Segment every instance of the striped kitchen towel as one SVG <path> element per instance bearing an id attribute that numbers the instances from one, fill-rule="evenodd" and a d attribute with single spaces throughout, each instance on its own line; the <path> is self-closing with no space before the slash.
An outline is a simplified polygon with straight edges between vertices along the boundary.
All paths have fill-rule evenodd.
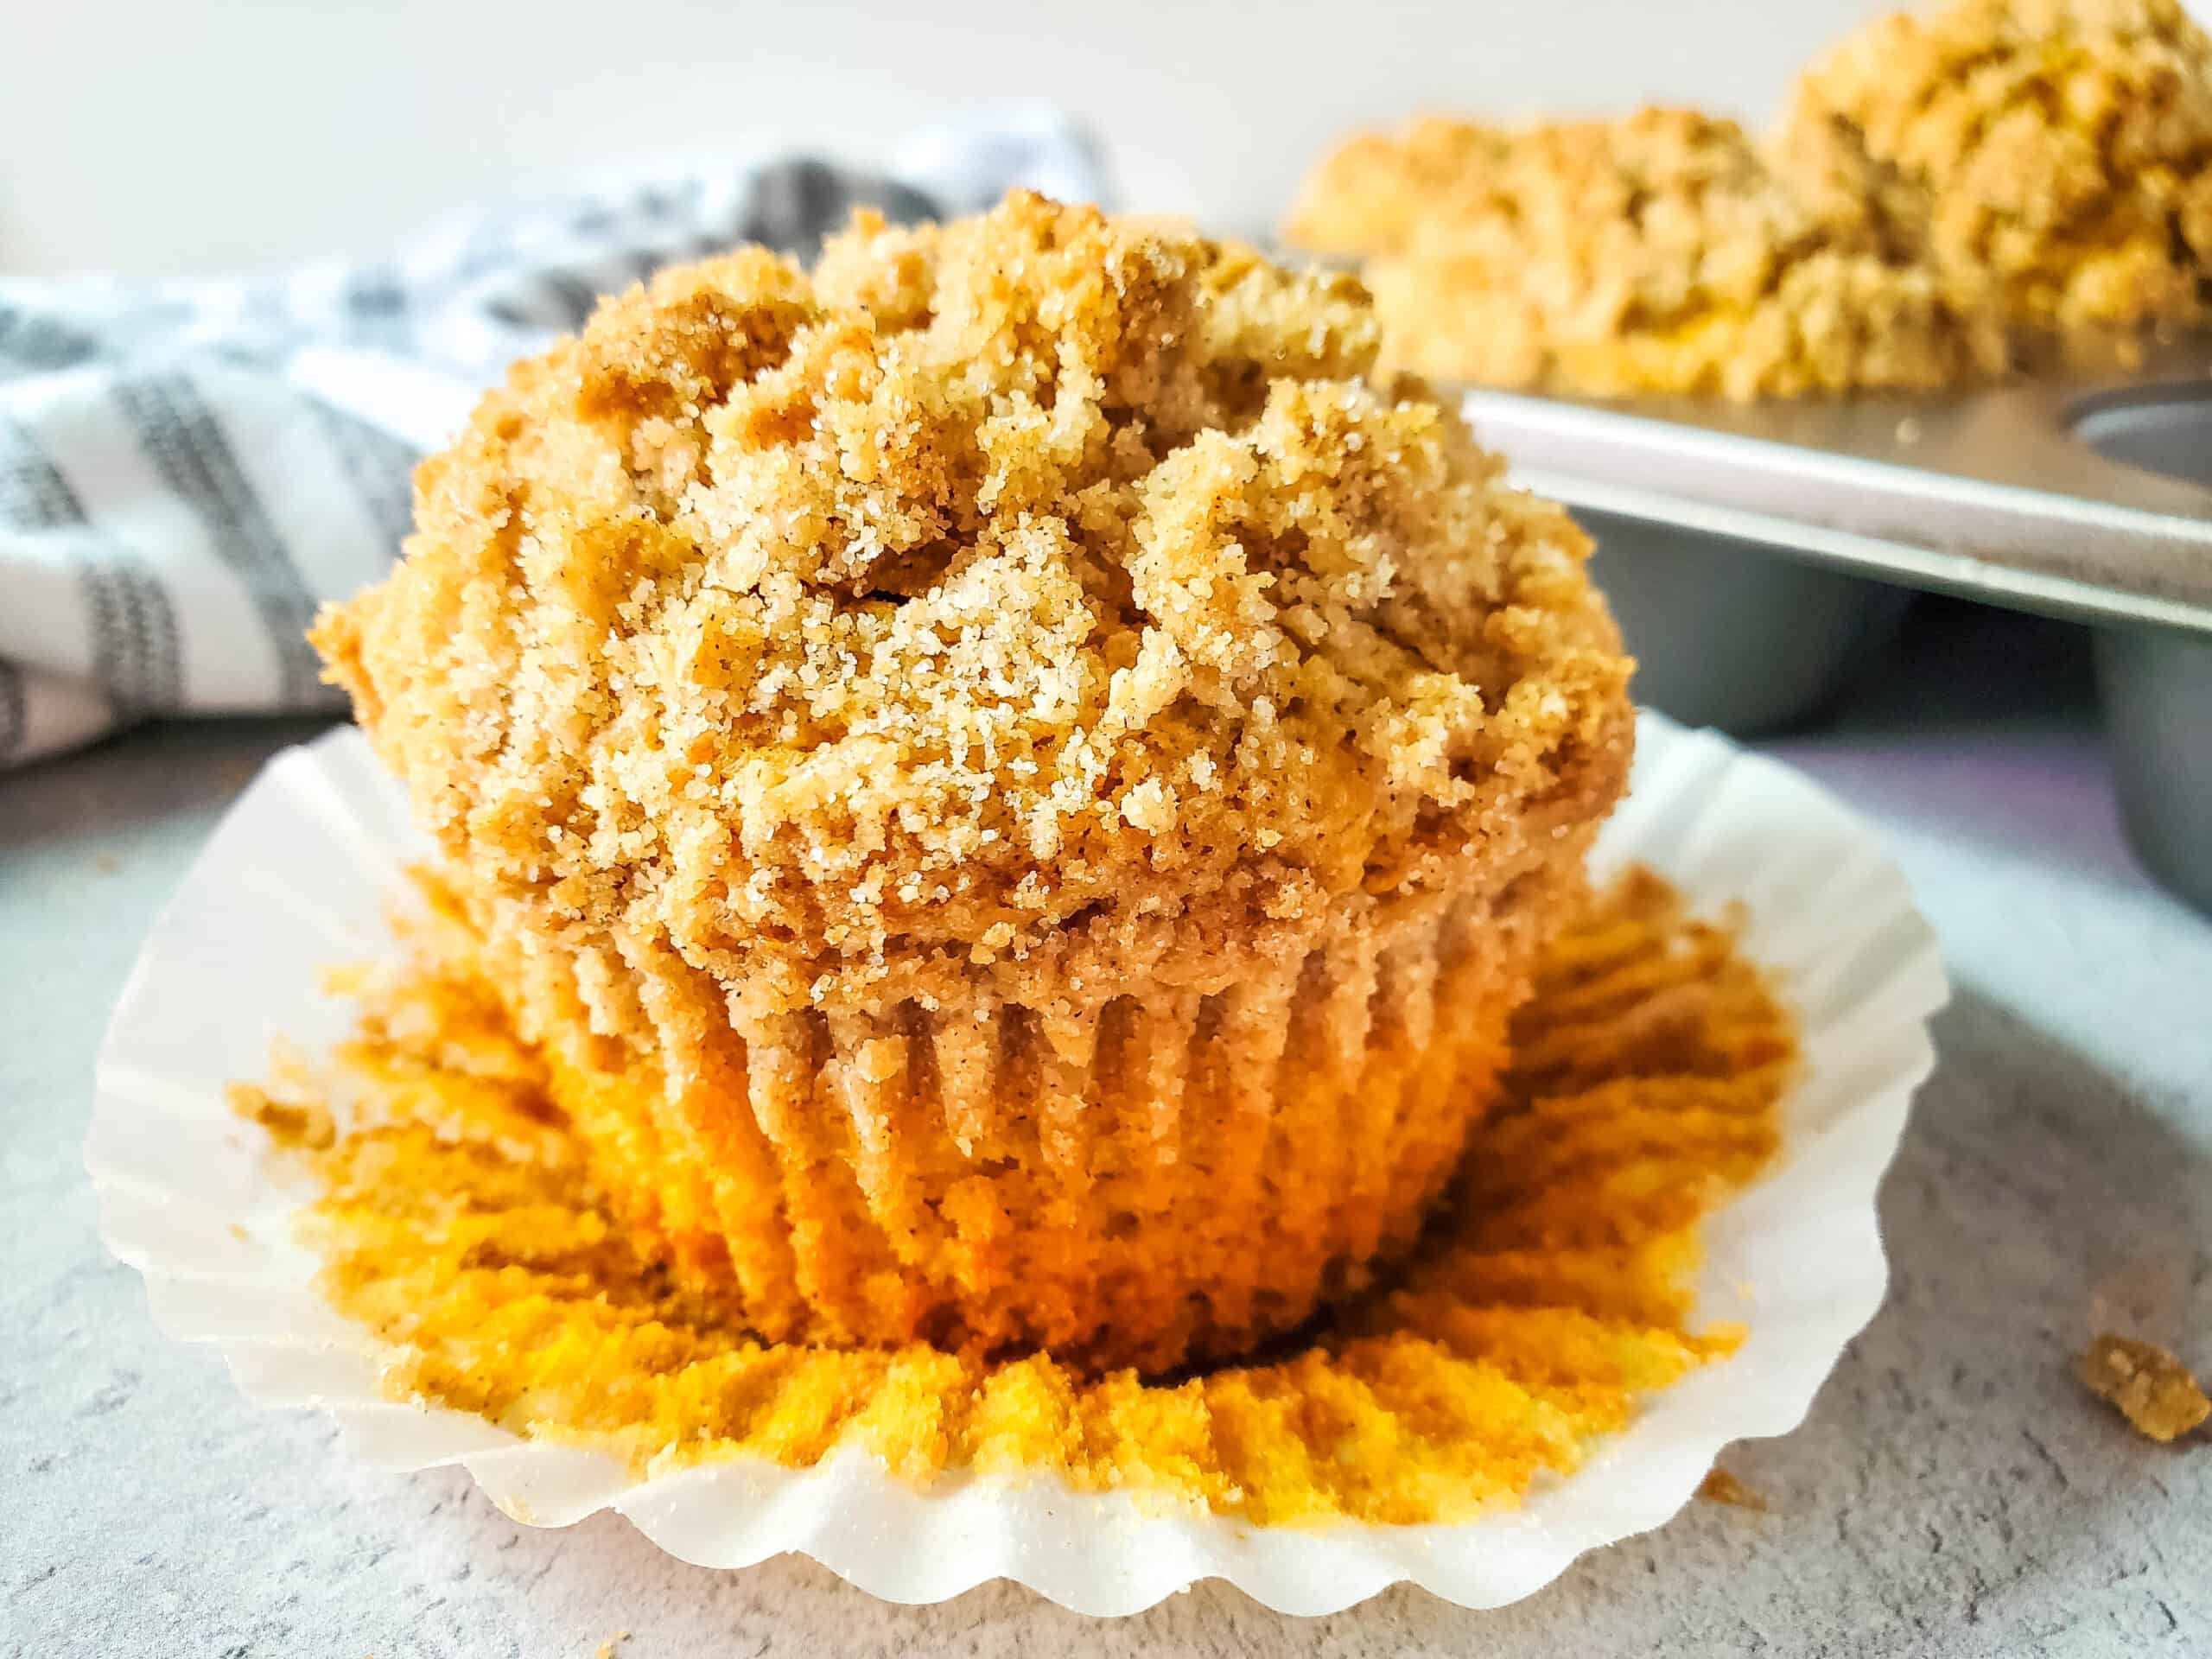
<path id="1" fill-rule="evenodd" d="M 457 429 L 475 396 L 515 359 L 580 326 L 597 296 L 623 289 L 661 265 L 751 240 L 804 256 L 863 204 L 897 221 L 979 210 L 1018 184 L 1068 200 L 1097 200 L 1101 169 L 1083 136 L 1050 111 L 1014 111 L 914 134 L 880 175 L 767 154 L 592 182 L 565 199 L 467 226 L 389 262 L 306 267 L 270 278 L 136 283 L 0 279 L 0 767 L 57 752 L 149 715 L 296 711 L 338 707 L 302 635 L 321 601 L 346 596 L 380 575 L 409 526 L 413 463 Z"/>

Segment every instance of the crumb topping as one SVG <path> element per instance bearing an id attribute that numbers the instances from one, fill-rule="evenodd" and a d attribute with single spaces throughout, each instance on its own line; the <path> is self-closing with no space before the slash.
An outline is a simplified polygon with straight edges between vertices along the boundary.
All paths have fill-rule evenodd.
<path id="1" fill-rule="evenodd" d="M 374 1332 L 392 1396 L 480 1414 L 521 1434 L 611 1452 L 639 1476 L 736 1457 L 804 1467 L 855 1446 L 917 1484 L 959 1472 L 1057 1477 L 1082 1490 L 1128 1491 L 1267 1524 L 1444 1522 L 1515 1502 L 1542 1475 L 1570 1471 L 1635 1415 L 1643 1395 L 1734 1350 L 1742 1329 L 1699 1324 L 1691 1297 L 1701 1217 L 1771 1157 L 1798 1049 L 1790 1018 L 1728 929 L 1696 920 L 1661 880 L 1635 870 L 1571 918 L 1543 952 L 1535 995 L 1516 1018 L 1505 1101 L 1473 1128 L 1456 1198 L 1402 1277 L 1349 1303 L 1283 1350 L 1151 1382 L 1126 1369 L 1094 1376 L 1048 1355 L 763 1341 L 729 1306 L 702 1297 L 613 1211 L 532 1049 L 516 1037 L 492 988 L 442 959 L 389 970 L 365 984 L 363 1020 L 327 1085 L 350 1106 L 334 1140 L 307 1130 L 329 1116 L 300 1082 L 240 1092 L 238 1105 L 303 1164 L 319 1190 L 306 1240 L 325 1263 L 318 1284 L 340 1311 Z"/>
<path id="2" fill-rule="evenodd" d="M 1440 377 L 1605 395 L 1660 391 L 1750 397 L 1840 391 L 1871 386 L 1938 386 L 2003 366 L 2003 340 L 1971 295 L 1923 264 L 1861 194 L 1802 188 L 1773 169 L 1737 124 L 1693 111 L 1651 107 L 1618 120 L 1559 122 L 1509 130 L 1426 120 L 1399 140 L 1357 138 L 1320 168 L 1290 231 L 1332 247 L 1366 237 L 1366 276 L 1386 324 L 1385 359 Z M 1341 191 L 1369 194 L 1373 208 L 1332 205 Z"/>
<path id="3" fill-rule="evenodd" d="M 1843 152 L 1889 175 L 1886 197 L 1911 218 L 1938 262 L 1993 281 L 2013 319 L 2041 327 L 2197 324 L 2212 314 L 2212 41 L 2175 0 L 1958 0 L 1928 16 L 1885 16 L 1829 50 L 1802 77 L 1784 130 L 1782 154 L 1818 177 Z"/>
<path id="4" fill-rule="evenodd" d="M 580 335 L 518 369 L 418 479 L 417 530 L 389 582 L 321 619 L 315 640 L 446 849 L 494 888 L 572 924 L 671 940 L 691 964 L 804 1000 L 867 982 L 899 955 L 1018 956 L 1065 926 L 1190 914 L 1207 903 L 1289 917 L 1333 894 L 1421 882 L 1621 724 L 1626 663 L 1581 570 L 1588 543 L 1560 510 L 1511 490 L 1456 417 L 1409 389 L 1376 385 L 1376 322 L 1356 282 L 1278 270 L 1248 251 L 1019 194 L 980 219 L 899 230 L 863 214 L 808 273 L 759 249 L 673 270 L 602 306 Z"/>

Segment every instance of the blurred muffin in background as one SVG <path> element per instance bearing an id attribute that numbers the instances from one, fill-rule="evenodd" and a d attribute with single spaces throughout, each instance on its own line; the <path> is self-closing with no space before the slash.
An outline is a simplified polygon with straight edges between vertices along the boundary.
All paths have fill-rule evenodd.
<path id="1" fill-rule="evenodd" d="M 1584 569 L 1590 543 L 1561 509 L 1515 490 L 1450 410 L 1372 381 L 1377 327 L 1359 285 L 1163 229 L 1018 195 L 984 218 L 912 230 L 863 218 L 807 271 L 756 248 L 662 274 L 510 377 L 418 478 L 417 530 L 388 581 L 321 620 L 315 640 L 443 852 L 442 877 L 620 1207 L 657 1255 L 770 1338 L 1045 1349 L 1077 1363 L 1159 1368 L 1248 1349 L 1411 1243 L 1486 1104 L 1540 944 L 1572 909 L 1587 846 L 1624 782 L 1634 725 L 1618 633 Z"/>
<path id="2" fill-rule="evenodd" d="M 1399 250 L 1425 220 L 1447 212 L 1463 192 L 1478 196 L 1505 160 L 1510 146 L 1505 130 L 1445 117 L 1416 117 L 1401 133 L 1357 133 L 1325 156 L 1306 181 L 1286 223 L 1284 235 L 1294 245 L 1331 254 L 1363 255 Z"/>
<path id="3" fill-rule="evenodd" d="M 1292 241 L 1338 251 L 1357 246 L 1383 327 L 1385 363 L 1441 379 L 1600 396 L 1671 393 L 1751 399 L 1889 388 L 1934 390 L 2004 369 L 2002 334 L 1972 281 L 1953 281 L 1923 264 L 1877 200 L 1828 175 L 1815 191 L 1777 174 L 1736 123 L 1688 110 L 1650 108 L 1617 120 L 1548 123 L 1514 129 L 1424 120 L 1400 138 L 1354 138 L 1319 167 L 1286 227 Z"/>
<path id="4" fill-rule="evenodd" d="M 2212 316 L 2212 42 L 2173 0 L 1961 0 L 1929 16 L 1886 15 L 1833 47 L 1801 76 L 1778 138 L 1778 164 L 1817 192 L 1870 169 L 1885 213 L 1948 271 L 1989 284 L 2011 324 L 2032 334 L 2196 327 Z"/>

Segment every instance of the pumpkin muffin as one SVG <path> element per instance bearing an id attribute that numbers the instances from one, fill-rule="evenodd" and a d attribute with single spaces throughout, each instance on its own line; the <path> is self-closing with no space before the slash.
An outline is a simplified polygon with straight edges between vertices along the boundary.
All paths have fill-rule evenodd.
<path id="1" fill-rule="evenodd" d="M 1452 381 L 1604 397 L 1657 392 L 1751 398 L 1946 386 L 2004 368 L 2002 331 L 1970 283 L 1944 278 L 1892 232 L 1873 196 L 1863 190 L 1801 188 L 1774 171 L 1737 124 L 1688 110 L 1653 108 L 1616 120 L 1560 122 L 1505 130 L 1423 121 L 1400 140 L 1357 138 L 1320 165 L 1286 228 L 1291 239 L 1332 251 L 1358 251 L 1385 329 L 1384 364 Z M 1363 214 L 1345 196 L 1376 204 Z"/>
<path id="2" fill-rule="evenodd" d="M 1992 286 L 2011 321 L 2033 335 L 2201 326 L 2212 314 L 2212 41 L 2174 0 L 1961 0 L 1926 17 L 1887 15 L 1834 47 L 1801 77 L 1778 145 L 1784 165 L 1817 181 L 1839 167 L 1871 166 L 1884 174 L 1883 197 L 1940 265 Z"/>
<path id="3" fill-rule="evenodd" d="M 1233 1351 L 1294 1324 L 1410 1243 L 1486 1103 L 1538 944 L 1574 901 L 1584 851 L 1624 779 L 1632 726 L 1618 634 L 1584 572 L 1588 542 L 1559 508 L 1511 489 L 1458 419 L 1414 387 L 1376 383 L 1376 319 L 1351 279 L 1281 272 L 1248 252 L 1020 194 L 983 218 L 913 230 L 862 215 L 809 272 L 759 249 L 673 270 L 601 306 L 579 336 L 518 367 L 417 479 L 417 530 L 386 582 L 321 618 L 314 639 L 443 855 L 441 872 L 619 1209 L 672 1268 L 773 1338 L 1047 1350 L 1077 1364 L 1163 1367 Z"/>

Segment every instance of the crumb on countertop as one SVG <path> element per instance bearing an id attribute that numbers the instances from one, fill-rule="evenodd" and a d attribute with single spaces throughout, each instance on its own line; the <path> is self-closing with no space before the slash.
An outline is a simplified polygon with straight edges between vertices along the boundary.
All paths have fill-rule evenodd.
<path id="1" fill-rule="evenodd" d="M 1732 1473 L 1717 1464 L 1707 1473 L 1695 1495 L 1701 1499 L 1764 1513 L 1770 1508 L 1765 1498 Z"/>
<path id="2" fill-rule="evenodd" d="M 2158 1344 L 2107 1332 L 2097 1336 L 2076 1362 L 2076 1375 L 2091 1391 L 2116 1407 L 2135 1429 L 2150 1439 L 2168 1443 L 2196 1429 L 2212 1415 L 2212 1405 L 2190 1370 L 2171 1351 Z"/>

